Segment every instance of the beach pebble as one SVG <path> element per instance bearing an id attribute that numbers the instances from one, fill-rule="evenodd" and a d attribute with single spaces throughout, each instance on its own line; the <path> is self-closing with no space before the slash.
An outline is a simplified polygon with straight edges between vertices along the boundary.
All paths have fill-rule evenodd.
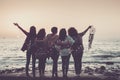
<path id="1" fill-rule="evenodd" d="M 106 65 L 113 65 L 115 63 L 111 62 L 106 62 Z"/>
<path id="2" fill-rule="evenodd" d="M 93 69 L 89 67 L 85 67 L 84 73 L 87 73 L 95 71 Z"/>
<path id="3" fill-rule="evenodd" d="M 15 69 L 12 69 L 12 73 L 15 73 L 16 72 Z"/>
<path id="4" fill-rule="evenodd" d="M 93 72 L 90 72 L 87 74 L 92 75 L 93 75 Z"/>
<path id="5" fill-rule="evenodd" d="M 16 72 L 18 72 L 22 71 L 22 69 L 16 69 Z"/>
<path id="6" fill-rule="evenodd" d="M 105 66 L 101 66 L 100 69 L 102 70 L 106 70 L 106 67 Z"/>
<path id="7" fill-rule="evenodd" d="M 104 66 L 99 67 L 101 68 L 96 68 L 95 71 L 96 73 L 103 74 L 105 71 L 106 73 L 106 67 Z"/>
<path id="8" fill-rule="evenodd" d="M 119 69 L 120 69 L 120 66 L 119 65 L 115 66 Z"/>
<path id="9" fill-rule="evenodd" d="M 5 70 L 1 70 L 0 73 L 0 74 L 4 74 L 5 72 Z"/>
<path id="10" fill-rule="evenodd" d="M 8 65 L 4 67 L 10 67 Z"/>
<path id="11" fill-rule="evenodd" d="M 5 72 L 6 73 L 11 73 L 11 70 L 10 69 L 6 69 Z"/>

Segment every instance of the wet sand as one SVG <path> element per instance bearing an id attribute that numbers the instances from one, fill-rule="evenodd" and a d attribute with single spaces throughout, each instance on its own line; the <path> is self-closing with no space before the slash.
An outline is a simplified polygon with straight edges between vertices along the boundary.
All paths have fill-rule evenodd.
<path id="1" fill-rule="evenodd" d="M 120 65 L 116 65 L 116 66 L 112 64 L 103 65 L 101 64 L 90 64 L 92 63 L 84 65 L 83 64 L 81 75 L 80 73 L 80 77 L 78 77 L 75 75 L 74 66 L 75 65 L 71 65 L 68 72 L 68 76 L 67 78 L 63 78 L 62 73 L 61 65 L 58 65 L 58 77 L 51 77 L 52 75 L 52 67 L 51 65 L 47 65 L 46 68 L 44 77 L 40 77 L 39 75 L 38 66 L 36 69 L 36 76 L 34 79 L 32 75 L 32 71 L 31 66 L 29 70 L 30 77 L 27 77 L 25 73 L 25 68 L 23 68 L 25 67 L 12 69 L 0 70 L 0 80 L 120 80 Z"/>
<path id="2" fill-rule="evenodd" d="M 101 72 L 99 68 L 98 71 L 96 71 L 88 67 L 85 68 L 80 75 L 80 77 L 77 77 L 75 74 L 74 70 L 69 70 L 68 72 L 68 76 L 67 78 L 63 78 L 62 75 L 62 71 L 58 71 L 58 77 L 50 77 L 52 76 L 51 71 L 45 71 L 45 76 L 43 77 L 39 77 L 39 73 L 37 69 L 36 71 L 36 76 L 37 77 L 33 78 L 31 69 L 30 71 L 30 77 L 27 77 L 25 74 L 25 68 L 18 69 L 14 69 L 14 70 L 10 72 L 10 70 L 7 71 L 7 70 L 0 74 L 0 80 L 120 80 L 120 72 L 119 70 L 111 72 L 112 71 L 107 72 L 109 71 L 106 72 L 106 71 L 107 70 L 103 71 L 104 69 L 103 65 L 101 69 L 102 69 Z"/>

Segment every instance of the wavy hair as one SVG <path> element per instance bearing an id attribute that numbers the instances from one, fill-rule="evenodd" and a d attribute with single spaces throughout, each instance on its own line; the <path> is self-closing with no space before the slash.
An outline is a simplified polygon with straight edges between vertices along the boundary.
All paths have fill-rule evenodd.
<path id="1" fill-rule="evenodd" d="M 62 28 L 59 33 L 59 39 L 62 41 L 64 41 L 67 36 L 66 31 L 66 29 L 64 28 Z"/>
<path id="2" fill-rule="evenodd" d="M 37 38 L 42 39 L 44 39 L 46 35 L 45 29 L 43 28 L 41 29 L 40 29 L 37 35 Z"/>

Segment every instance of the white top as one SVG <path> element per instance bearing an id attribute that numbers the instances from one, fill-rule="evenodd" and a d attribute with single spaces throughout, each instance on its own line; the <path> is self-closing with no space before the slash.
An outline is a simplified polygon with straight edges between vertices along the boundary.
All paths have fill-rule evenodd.
<path id="1" fill-rule="evenodd" d="M 69 48 L 65 49 L 61 49 L 59 48 L 61 47 L 56 45 L 55 47 L 60 50 L 59 51 L 60 56 L 69 56 L 67 55 L 71 54 L 71 49 Z M 67 42 L 68 40 L 69 42 L 70 43 L 68 44 L 73 45 L 74 41 L 75 42 L 70 36 L 67 36 L 65 41 L 63 43 Z"/>
<path id="2" fill-rule="evenodd" d="M 96 31 L 94 27 L 92 26 L 89 30 L 90 35 L 91 34 L 95 34 L 95 30 Z"/>

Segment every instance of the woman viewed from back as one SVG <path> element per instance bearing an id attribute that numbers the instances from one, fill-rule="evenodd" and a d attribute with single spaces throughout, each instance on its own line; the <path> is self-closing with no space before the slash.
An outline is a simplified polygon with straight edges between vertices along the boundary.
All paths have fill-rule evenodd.
<path id="1" fill-rule="evenodd" d="M 48 48 L 51 59 L 52 57 L 53 62 L 52 73 L 52 77 L 58 77 L 57 70 L 57 66 L 58 68 L 57 64 L 59 56 L 59 52 L 56 50 L 55 45 L 56 42 L 59 37 L 57 34 L 57 27 L 52 27 L 51 30 L 52 33 L 48 34 L 46 38 L 46 41 L 48 45 Z"/>
<path id="2" fill-rule="evenodd" d="M 35 61 L 34 56 L 33 58 L 32 53 L 34 52 L 30 50 L 32 49 L 30 49 L 34 42 L 36 37 L 36 28 L 33 26 L 30 27 L 30 31 L 28 32 L 26 31 L 16 23 L 13 24 L 16 26 L 27 36 L 23 45 L 21 49 L 23 51 L 27 50 L 26 55 L 26 76 L 29 76 L 29 71 L 28 73 L 29 69 L 30 59 L 32 55 L 32 58 L 32 62 L 33 68 L 32 66 L 33 75 L 34 77 L 35 75 Z"/>
<path id="3" fill-rule="evenodd" d="M 35 53 L 35 58 L 39 59 L 39 67 L 38 65 L 39 70 L 39 74 L 42 78 L 44 76 L 45 66 L 47 56 L 48 58 L 47 51 L 47 45 L 45 44 L 47 44 L 45 40 L 45 36 L 46 34 L 45 29 L 40 29 L 37 35 L 36 42 L 36 44 L 37 48 L 36 46 L 37 50 Z"/>
<path id="4" fill-rule="evenodd" d="M 70 48 L 71 46 L 74 42 L 74 40 L 69 36 L 67 36 L 66 31 L 64 28 L 60 30 L 59 34 L 59 38 L 56 43 L 56 47 L 59 51 L 59 53 L 62 59 L 62 65 L 63 77 L 67 77 L 68 70 L 69 66 L 69 61 L 71 50 Z"/>
<path id="5" fill-rule="evenodd" d="M 86 30 L 80 33 L 78 33 L 76 29 L 73 27 L 71 27 L 68 31 L 69 36 L 71 36 L 74 41 L 75 41 L 73 45 L 72 46 L 72 55 L 74 60 L 75 72 L 77 76 L 80 76 L 82 64 L 82 62 L 83 50 L 84 50 L 82 38 L 88 30 L 89 29 L 92 27 L 90 25 Z"/>

